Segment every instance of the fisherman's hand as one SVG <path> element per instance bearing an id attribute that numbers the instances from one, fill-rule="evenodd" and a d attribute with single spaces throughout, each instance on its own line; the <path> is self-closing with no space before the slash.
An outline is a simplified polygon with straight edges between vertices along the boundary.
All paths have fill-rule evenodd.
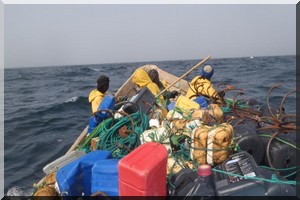
<path id="1" fill-rule="evenodd" d="M 174 98 L 179 95 L 179 92 L 175 90 L 171 92 L 170 97 L 170 98 Z"/>

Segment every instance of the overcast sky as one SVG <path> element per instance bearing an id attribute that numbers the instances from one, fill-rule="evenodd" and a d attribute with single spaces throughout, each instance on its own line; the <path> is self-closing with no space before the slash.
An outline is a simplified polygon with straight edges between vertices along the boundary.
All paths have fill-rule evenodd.
<path id="1" fill-rule="evenodd" d="M 215 58 L 254 56 L 296 55 L 296 5 L 273 4 L 209 5 L 205 4 L 185 5 L 99 5 L 5 5 L 4 22 L 4 48 L 5 68 L 16 67 L 46 66 L 65 65 L 115 63 L 129 62 L 200 59 L 210 55 Z"/>

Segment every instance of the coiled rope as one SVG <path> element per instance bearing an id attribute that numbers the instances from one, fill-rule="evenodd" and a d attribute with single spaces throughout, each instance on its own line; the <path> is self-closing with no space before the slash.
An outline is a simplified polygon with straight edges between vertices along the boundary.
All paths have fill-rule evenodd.
<path id="1" fill-rule="evenodd" d="M 133 149 L 140 145 L 139 135 L 149 128 L 149 119 L 147 115 L 141 112 L 140 108 L 139 111 L 121 118 L 109 118 L 105 120 L 96 127 L 90 134 L 79 148 L 81 150 L 87 153 L 91 151 L 91 147 L 90 145 L 92 138 L 99 137 L 99 140 L 96 146 L 96 149 L 112 151 L 113 157 L 117 158 L 121 158 L 128 154 Z M 127 137 L 121 137 L 119 134 L 119 130 L 124 127 L 126 125 L 126 131 Z"/>
<path id="2" fill-rule="evenodd" d="M 149 128 L 149 119 L 147 115 L 139 111 L 137 112 L 119 119 L 115 119 L 115 123 L 116 124 L 112 125 L 112 119 L 108 119 L 102 122 L 100 126 L 95 130 L 95 134 L 99 136 L 99 140 L 96 146 L 97 149 L 111 151 L 114 158 L 122 158 L 133 150 L 141 144 L 140 140 L 140 136 L 143 132 Z M 120 136 L 119 130 L 126 125 L 126 133 L 130 133 L 125 137 Z"/>

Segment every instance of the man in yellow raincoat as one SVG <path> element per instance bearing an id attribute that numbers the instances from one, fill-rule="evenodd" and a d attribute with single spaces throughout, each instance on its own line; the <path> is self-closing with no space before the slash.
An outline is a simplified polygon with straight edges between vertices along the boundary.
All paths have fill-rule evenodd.
<path id="1" fill-rule="evenodd" d="M 107 76 L 103 75 L 101 75 L 97 80 L 97 88 L 91 91 L 89 95 L 89 103 L 91 103 L 92 111 L 94 114 L 97 111 L 99 106 L 103 99 L 106 94 L 107 91 L 109 87 L 109 78 Z"/>
<path id="2" fill-rule="evenodd" d="M 159 87 L 160 91 L 166 90 L 164 89 L 167 87 L 166 82 L 165 80 L 160 80 L 158 71 L 155 69 L 151 69 L 147 72 L 149 76 L 152 81 L 153 82 Z M 179 95 L 179 92 L 175 90 L 173 91 L 169 91 L 167 90 L 162 93 L 162 94 L 165 100 L 167 100 L 167 104 L 169 103 L 169 99 L 172 98 L 174 98 Z"/>
<path id="3" fill-rule="evenodd" d="M 213 86 L 210 80 L 214 73 L 214 70 L 212 66 L 208 65 L 207 65 L 203 67 L 200 72 L 200 76 L 196 76 L 192 81 L 191 80 L 190 87 L 187 92 L 186 97 L 191 98 L 189 99 L 194 99 L 201 95 L 205 96 L 207 98 L 212 99 L 212 98 L 217 100 L 221 98 L 220 97 L 213 87 Z"/>
<path id="4" fill-rule="evenodd" d="M 138 85 L 141 89 L 145 87 L 147 87 L 151 92 L 154 96 L 155 96 L 160 93 L 160 89 L 158 85 L 152 81 L 145 69 L 144 70 L 141 66 L 140 68 L 136 69 L 132 76 L 132 82 Z M 167 112 L 166 109 L 166 104 L 163 95 L 159 95 L 159 105 L 163 111 L 163 115 L 165 116 Z"/>
<path id="5" fill-rule="evenodd" d="M 92 109 L 92 113 L 95 114 L 103 101 L 106 95 L 106 93 L 109 87 L 109 79 L 107 76 L 103 75 L 101 75 L 97 80 L 97 88 L 91 91 L 88 99 L 91 104 Z M 97 113 L 95 116 L 93 114 L 90 118 L 90 121 L 88 126 L 87 137 L 94 129 L 106 116 L 107 115 L 103 114 L 99 118 Z M 113 100 L 111 105 L 109 104 L 105 106 L 112 106 L 113 104 Z M 108 96 L 107 96 L 107 97 L 111 98 Z"/>
<path id="6" fill-rule="evenodd" d="M 133 74 L 132 78 L 132 82 L 135 83 L 141 88 L 147 87 L 151 92 L 152 94 L 156 96 L 160 91 L 158 85 L 153 82 L 152 81 L 147 72 L 142 68 L 138 68 Z M 163 103 L 164 99 L 162 95 L 160 95 L 159 98 Z"/>

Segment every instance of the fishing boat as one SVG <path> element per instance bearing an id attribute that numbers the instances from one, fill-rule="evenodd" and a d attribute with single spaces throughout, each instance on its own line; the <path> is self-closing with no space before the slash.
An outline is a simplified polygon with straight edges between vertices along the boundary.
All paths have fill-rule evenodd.
<path id="1" fill-rule="evenodd" d="M 142 68 L 149 69 L 155 69 L 159 72 L 159 77 L 166 82 L 167 87 L 172 86 L 168 88 L 173 91 L 174 90 L 178 91 L 182 94 L 185 95 L 189 87 L 188 83 L 187 81 L 165 71 L 159 68 L 155 65 L 149 65 L 151 64 L 142 66 Z M 119 88 L 115 94 L 116 99 L 117 98 L 126 96 L 129 99 L 136 95 L 140 88 L 130 80 L 132 80 L 132 74 L 123 85 Z M 77 146 L 83 142 L 86 136 L 88 127 L 86 127 L 79 136 L 74 143 L 67 152 L 66 154 L 67 154 L 74 150 Z M 175 83 L 174 85 L 174 80 L 179 80 Z"/>
<path id="2" fill-rule="evenodd" d="M 187 81 L 183 79 L 178 79 L 180 78 L 163 70 L 159 68 L 155 65 L 149 65 L 151 64 L 142 66 L 143 68 L 150 69 L 156 69 L 158 72 L 161 79 L 165 81 L 167 85 L 168 86 L 172 84 L 172 86 L 168 89 L 178 91 L 183 94 L 186 94 L 187 90 L 189 86 Z M 131 75 L 124 84 L 119 88 L 115 94 L 116 98 L 125 96 L 130 99 L 132 97 L 141 89 L 135 84 L 131 81 L 132 77 Z M 87 135 L 88 125 L 80 134 L 78 137 L 66 153 L 66 155 L 70 153 L 76 149 L 86 138 Z M 36 188 L 42 185 L 46 181 L 46 177 L 44 177 L 36 184 Z M 180 80 L 174 84 L 174 80 L 178 80 Z M 50 183 L 54 183 L 52 182 L 50 181 Z"/>
<path id="3" fill-rule="evenodd" d="M 192 107 L 192 112 L 188 114 L 183 108 L 172 112 L 168 119 L 171 125 L 168 129 L 177 133 L 181 130 L 187 128 L 188 132 L 183 131 L 182 134 L 175 134 L 170 137 L 170 145 L 161 141 L 161 146 L 155 146 L 154 142 L 160 143 L 153 140 L 144 140 L 140 146 L 133 150 L 130 150 L 128 155 L 121 159 L 115 162 L 119 162 L 120 174 L 122 165 L 122 170 L 129 174 L 132 173 L 134 178 L 136 170 L 132 170 L 126 164 L 131 166 L 134 159 L 134 155 L 144 152 L 149 152 L 150 147 L 152 153 L 155 153 L 156 159 L 147 158 L 147 163 L 156 162 L 154 165 L 162 166 L 162 169 L 166 170 L 164 180 L 168 182 L 169 189 L 164 193 L 156 193 L 156 189 L 152 189 L 143 193 L 137 193 L 131 192 L 140 190 L 141 189 L 132 190 L 128 189 L 128 183 L 124 184 L 124 177 L 120 188 L 125 196 L 144 196 L 144 194 L 179 196 L 228 196 L 241 195 L 252 196 L 255 194 L 261 196 L 295 196 L 295 181 L 286 179 L 270 170 L 273 165 L 263 169 L 259 168 L 257 163 L 261 157 L 249 143 L 258 141 L 258 136 L 238 134 L 240 146 L 235 145 L 233 136 L 234 128 L 230 125 L 233 117 L 229 115 L 226 120 L 220 120 L 226 110 L 231 106 L 232 110 L 231 114 L 237 117 L 241 117 L 250 119 L 255 115 L 246 116 L 245 111 L 240 104 L 234 104 L 234 99 L 227 99 L 222 107 L 221 116 L 216 117 L 221 110 L 221 106 L 214 107 L 212 106 L 206 109 L 196 109 Z M 71 146 L 64 156 L 50 163 L 44 167 L 45 176 L 35 185 L 36 189 L 33 196 L 53 196 L 60 195 L 64 196 L 57 183 L 56 172 L 89 154 L 82 153 L 77 149 L 87 141 L 87 133 L 88 127 L 86 127 Z M 190 86 L 184 77 L 211 57 L 208 56 L 183 75 L 178 77 L 165 71 L 154 65 L 145 65 L 140 67 L 146 70 L 151 69 L 156 69 L 159 75 L 160 79 L 166 83 L 166 90 L 174 91 L 178 91 L 181 96 L 185 96 Z M 142 89 L 132 82 L 132 75 L 127 80 L 118 90 L 115 94 L 115 98 L 127 97 L 127 99 L 131 99 Z M 165 132 L 167 125 L 164 124 L 165 127 L 146 127 L 150 130 L 144 130 L 143 135 L 152 133 L 154 129 L 157 136 Z M 246 175 L 240 171 L 238 174 L 233 174 L 237 169 L 241 170 L 241 168 L 237 168 L 239 162 L 247 162 L 248 166 Z M 191 158 L 189 161 L 183 161 L 180 156 L 187 152 L 181 146 L 187 146 L 191 149 L 188 153 Z M 215 137 L 220 132 L 225 135 L 222 140 L 223 144 L 218 144 L 208 137 Z M 162 163 L 158 163 L 160 153 L 156 151 L 163 146 L 168 150 L 161 162 Z M 108 196 L 105 191 L 94 191 L 87 195 L 96 196 Z M 206 134 L 206 140 L 204 143 L 196 142 L 196 138 Z M 214 153 L 199 148 L 224 149 L 218 150 L 213 150 Z M 208 120 L 207 124 L 203 125 L 198 116 L 204 120 Z M 278 176 L 276 184 L 274 182 L 274 173 Z M 193 104 L 193 102 L 186 100 L 185 104 Z M 94 140 L 94 145 L 93 150 L 98 149 Z M 178 98 L 174 98 L 173 103 L 178 102 Z M 171 151 L 176 152 L 176 156 L 170 154 Z M 214 116 L 209 119 L 203 118 L 206 116 Z M 230 165 L 235 170 L 228 170 Z M 106 154 L 104 159 L 110 157 Z M 223 172 L 222 176 L 216 175 Z M 270 141 L 266 146 L 270 147 Z M 110 161 L 116 161 L 113 159 L 107 159 Z M 194 170 L 198 169 L 198 175 Z M 93 141 L 89 141 L 91 146 Z M 270 158 L 269 151 L 268 154 L 268 159 Z M 163 91 L 156 96 L 157 98 Z M 167 166 L 163 165 L 165 161 Z M 180 105 L 176 104 L 179 109 Z M 143 175 L 147 176 L 148 172 Z M 127 193 L 123 191 L 131 191 Z M 197 117 L 190 117 L 193 115 Z M 210 168 L 214 166 L 213 170 Z"/>

